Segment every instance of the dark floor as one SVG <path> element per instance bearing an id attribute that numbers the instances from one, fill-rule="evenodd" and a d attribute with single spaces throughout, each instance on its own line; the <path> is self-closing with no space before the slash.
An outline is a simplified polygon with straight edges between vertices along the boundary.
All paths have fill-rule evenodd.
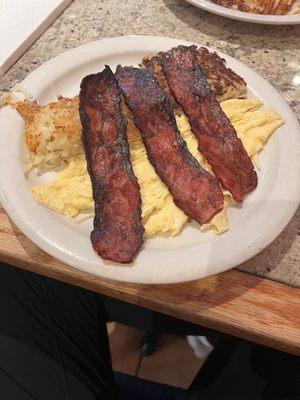
<path id="1" fill-rule="evenodd" d="M 138 376 L 142 378 L 183 388 L 187 388 L 202 365 L 202 361 L 196 357 L 187 342 L 185 338 L 168 335 L 163 335 L 160 340 L 157 348 L 154 354 L 143 359 Z M 142 331 L 116 323 L 110 323 L 108 326 L 113 365 L 113 370 L 133 375 L 135 371 L 138 361 L 138 355 L 139 346 L 143 333 Z"/>

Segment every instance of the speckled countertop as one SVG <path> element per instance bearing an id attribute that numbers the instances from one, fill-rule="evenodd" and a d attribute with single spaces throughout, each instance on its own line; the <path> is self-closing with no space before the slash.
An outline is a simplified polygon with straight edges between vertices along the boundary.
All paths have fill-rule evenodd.
<path id="1" fill-rule="evenodd" d="M 263 26 L 234 21 L 219 17 L 196 8 L 183 0 L 149 0 L 145 2 L 138 0 L 75 0 L 55 22 L 36 42 L 0 81 L 1 91 L 7 91 L 43 62 L 66 50 L 87 42 L 106 37 L 134 34 L 140 34 L 169 36 L 192 41 L 215 48 L 234 57 L 257 71 L 280 91 L 300 120 L 300 26 L 282 27 Z M 238 268 L 242 270 L 292 285 L 300 287 L 300 209 L 281 235 L 261 253 Z"/>

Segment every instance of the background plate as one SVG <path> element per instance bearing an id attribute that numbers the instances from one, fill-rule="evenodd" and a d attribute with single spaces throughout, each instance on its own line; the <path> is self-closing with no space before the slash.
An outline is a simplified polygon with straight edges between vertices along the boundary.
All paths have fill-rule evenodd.
<path id="1" fill-rule="evenodd" d="M 262 168 L 257 189 L 251 193 L 240 207 L 229 209 L 230 231 L 218 237 L 210 233 L 201 233 L 195 224 L 188 224 L 176 238 L 162 237 L 146 240 L 142 249 L 132 264 L 126 266 L 102 261 L 93 250 L 90 243 L 89 234 L 92 228 L 92 219 L 79 225 L 60 215 L 36 203 L 28 192 L 28 185 L 42 180 L 33 174 L 26 178 L 23 173 L 21 159 L 24 148 L 22 133 L 23 121 L 16 111 L 6 107 L 0 111 L 0 186 L 1 200 L 6 211 L 17 226 L 36 244 L 45 251 L 66 263 L 86 272 L 116 280 L 143 283 L 163 283 L 180 282 L 197 279 L 229 269 L 245 261 L 265 248 L 283 229 L 292 217 L 298 205 L 300 194 L 300 136 L 298 122 L 289 107 L 274 88 L 254 71 L 230 57 L 220 53 L 227 61 L 229 66 L 246 80 L 249 88 L 249 95 L 261 98 L 267 106 L 273 107 L 284 117 L 286 122 L 271 139 L 260 157 Z M 31 73 L 21 84 L 24 91 L 30 93 L 42 104 L 56 99 L 56 95 L 72 96 L 78 93 L 81 80 L 86 74 L 100 71 L 106 63 L 114 69 L 118 63 L 125 65 L 137 65 L 143 56 L 181 44 L 191 45 L 191 43 L 175 39 L 160 37 L 130 36 L 105 39 L 87 44 L 66 52 L 44 64 Z"/>
<path id="2" fill-rule="evenodd" d="M 293 25 L 300 24 L 300 14 L 290 15 L 271 15 L 255 14 L 238 11 L 233 10 L 228 8 L 217 5 L 208 0 L 185 0 L 188 2 L 198 7 L 207 11 L 224 17 L 242 21 L 262 24 L 277 25 Z"/>

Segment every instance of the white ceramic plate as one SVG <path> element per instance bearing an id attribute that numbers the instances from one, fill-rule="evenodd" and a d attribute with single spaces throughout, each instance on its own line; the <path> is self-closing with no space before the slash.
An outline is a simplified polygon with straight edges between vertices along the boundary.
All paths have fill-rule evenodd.
<path id="1" fill-rule="evenodd" d="M 7 213 L 24 234 L 45 251 L 66 263 L 86 272 L 107 278 L 129 282 L 148 283 L 162 283 L 181 282 L 200 278 L 232 268 L 258 253 L 272 241 L 283 229 L 292 217 L 297 207 L 300 196 L 300 135 L 298 122 L 288 106 L 275 89 L 254 71 L 230 57 L 220 54 L 237 73 L 246 79 L 249 89 L 249 96 L 256 96 L 262 99 L 266 105 L 275 108 L 287 121 L 272 137 L 260 157 L 262 168 L 257 189 L 249 195 L 240 208 L 230 208 L 229 213 L 230 231 L 218 237 L 210 233 L 201 233 L 195 224 L 190 224 L 185 227 L 180 235 L 174 238 L 160 237 L 146 240 L 142 249 L 133 264 L 126 266 L 105 262 L 94 252 L 90 243 L 89 235 L 92 228 L 92 219 L 76 225 L 66 217 L 57 214 L 35 202 L 28 191 L 28 185 L 42 181 L 32 173 L 27 180 L 23 174 L 21 157 L 24 150 L 22 134 L 23 121 L 16 111 L 6 107 L 0 111 L 0 177 L 1 199 Z M 44 64 L 31 73 L 21 84 L 22 89 L 30 93 L 42 104 L 56 99 L 56 95 L 72 96 L 78 93 L 81 79 L 87 74 L 100 71 L 106 63 L 114 69 L 118 63 L 125 65 L 137 65 L 143 56 L 181 44 L 192 44 L 181 40 L 159 37 L 132 36 L 105 39 L 84 45 L 64 53 Z"/>
<path id="2" fill-rule="evenodd" d="M 288 15 L 271 15 L 255 14 L 238 11 L 226 8 L 213 3 L 209 0 L 185 0 L 188 2 L 200 8 L 212 13 L 225 17 L 241 21 L 263 24 L 276 25 L 293 25 L 300 24 L 300 14 Z"/>

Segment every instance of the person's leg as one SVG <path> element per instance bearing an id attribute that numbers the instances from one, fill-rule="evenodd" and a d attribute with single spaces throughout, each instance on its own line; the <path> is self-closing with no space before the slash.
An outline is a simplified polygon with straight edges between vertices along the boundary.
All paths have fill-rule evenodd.
<path id="1" fill-rule="evenodd" d="M 214 337 L 218 339 L 226 336 L 226 335 L 198 325 L 173 317 L 139 306 L 131 304 L 115 299 L 103 296 L 102 295 L 103 304 L 108 315 L 111 320 L 130 326 L 150 332 L 155 332 L 161 334 L 186 335 L 202 335 Z"/>
<path id="2" fill-rule="evenodd" d="M 218 343 L 197 375 L 187 393 L 183 396 L 183 400 L 287 400 L 295 400 L 300 398 L 300 363 L 297 357 L 252 343 L 232 338 L 232 340 L 225 340 Z"/>
<path id="3" fill-rule="evenodd" d="M 0 398 L 7 400 L 25 400 L 29 399 L 46 400 L 82 400 L 103 399 L 108 400 L 116 398 L 106 328 L 106 316 L 97 295 L 91 292 L 9 266 L 0 264 Z"/>

